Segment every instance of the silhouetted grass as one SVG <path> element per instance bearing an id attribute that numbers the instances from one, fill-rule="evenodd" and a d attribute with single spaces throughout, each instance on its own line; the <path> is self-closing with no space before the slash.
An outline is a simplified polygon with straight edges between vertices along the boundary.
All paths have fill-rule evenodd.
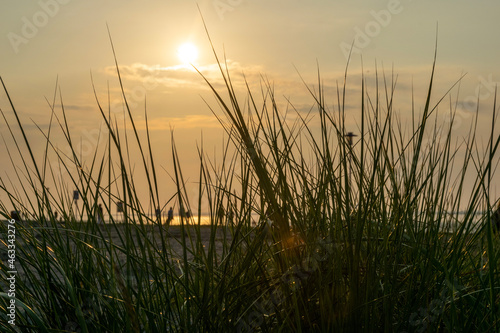
<path id="1" fill-rule="evenodd" d="M 247 85 L 247 103 L 240 103 L 227 68 L 216 58 L 227 90 L 221 92 L 206 78 L 226 119 L 214 108 L 228 137 L 222 161 L 215 165 L 199 148 L 199 202 L 189 202 L 175 143 L 171 150 L 176 191 L 174 199 L 181 210 L 194 212 L 191 218 L 181 218 L 180 227 L 170 227 L 149 216 L 138 195 L 136 186 L 147 184 L 151 207 L 158 207 L 160 187 L 148 131 L 143 139 L 136 128 L 116 64 L 128 119 L 132 125 L 133 138 L 122 132 L 96 96 L 97 105 L 109 133 L 104 151 L 97 148 L 89 166 L 77 155 L 77 144 L 70 132 L 62 99 L 59 111 L 52 102 L 51 127 L 45 132 L 46 144 L 42 159 L 35 158 L 22 121 L 11 100 L 15 124 L 5 121 L 15 145 L 8 154 L 18 154 L 23 164 L 16 167 L 18 180 L 1 179 L 1 188 L 10 201 L 0 203 L 2 217 L 10 219 L 7 206 L 21 212 L 25 220 L 16 224 L 16 266 L 17 328 L 5 323 L 9 296 L 0 293 L 1 331 L 44 332 L 175 332 L 374 331 L 414 332 L 433 331 L 498 331 L 498 237 L 493 233 L 489 210 L 489 190 L 499 140 L 493 124 L 485 155 L 478 154 L 474 126 L 462 147 L 463 155 L 452 143 L 452 126 L 439 128 L 434 119 L 437 105 L 431 105 L 434 77 L 434 65 L 422 112 L 411 111 L 416 121 L 407 133 L 394 111 L 395 84 L 377 73 L 375 92 L 368 90 L 363 77 L 361 84 L 360 135 L 351 145 L 345 124 L 346 84 L 337 88 L 337 96 L 325 96 L 319 74 L 317 89 L 307 87 L 316 106 L 316 115 L 296 112 L 294 122 L 286 120 L 278 106 L 271 83 L 264 81 L 261 96 L 256 96 Z M 61 130 L 73 155 L 62 155 L 51 138 L 51 131 Z M 137 147 L 144 177 L 138 178 L 128 154 L 131 144 Z M 200 226 L 202 198 L 208 203 L 211 226 Z M 83 208 L 74 210 L 68 188 L 78 188 Z M 107 227 L 97 224 L 98 203 L 103 203 L 104 213 L 111 218 Z M 111 206 L 123 201 L 123 223 L 112 218 Z M 465 194 L 463 189 L 470 172 L 477 175 L 471 196 Z M 74 164 L 70 185 L 57 178 L 57 169 L 70 170 Z M 1 288 L 6 285 L 7 260 L 1 257 Z M 202 241 L 203 227 L 212 230 L 207 244 Z M 7 245 L 7 223 L 2 223 L 2 241 Z M 319 121 L 319 132 L 308 124 L 312 116 Z M 173 242 L 182 243 L 182 253 L 173 253 Z M 58 155 L 58 166 L 48 163 L 50 154 Z M 333 111 L 327 107 L 329 97 L 337 103 Z M 61 220 L 55 220 L 55 211 L 62 212 Z M 49 181 L 57 186 L 48 191 Z M 113 228 L 119 240 L 111 238 Z M 465 206 L 464 215 L 455 213 Z"/>

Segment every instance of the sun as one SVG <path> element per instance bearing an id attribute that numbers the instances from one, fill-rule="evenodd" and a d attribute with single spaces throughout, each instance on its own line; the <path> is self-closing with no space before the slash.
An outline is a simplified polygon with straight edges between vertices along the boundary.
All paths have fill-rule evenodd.
<path id="1" fill-rule="evenodd" d="M 186 65 L 191 64 L 192 64 L 197 60 L 198 56 L 198 50 L 196 46 L 194 44 L 190 43 L 185 43 L 181 45 L 180 45 L 177 50 L 177 54 L 182 63 Z"/>

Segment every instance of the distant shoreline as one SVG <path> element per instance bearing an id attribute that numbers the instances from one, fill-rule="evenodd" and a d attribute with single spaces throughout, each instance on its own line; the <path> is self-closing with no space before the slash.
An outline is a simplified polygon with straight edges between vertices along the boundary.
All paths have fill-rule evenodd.
<path id="1" fill-rule="evenodd" d="M 161 224 L 157 223 L 154 218 L 150 220 L 143 219 L 143 222 L 133 222 L 125 223 L 122 219 L 106 220 L 102 223 L 97 223 L 98 226 L 124 226 L 128 224 L 135 226 L 158 226 L 160 225 L 164 227 L 181 227 L 181 216 L 176 216 L 168 223 L 162 217 Z M 199 220 L 197 214 L 188 218 L 184 216 L 184 227 L 190 227 L 197 226 L 204 227 L 208 227 L 212 226 L 212 221 L 210 215 L 202 215 Z M 473 227 L 469 230 L 473 232 L 480 230 L 483 223 L 481 221 L 485 216 L 487 212 L 483 211 L 473 213 L 474 219 Z M 442 223 L 442 232 L 450 233 L 457 229 L 457 225 L 453 226 L 453 222 L 447 221 Z M 455 216 L 459 215 L 462 216 L 468 213 L 465 211 L 459 211 L 457 212 L 448 212 L 444 214 L 447 216 Z M 40 226 L 40 224 L 33 220 L 29 221 L 22 221 L 17 223 Z M 257 215 L 252 216 L 252 227 L 257 226 L 259 218 L 258 214 Z M 75 224 L 82 225 L 88 223 L 88 220 L 81 220 L 79 221 L 71 222 L 71 224 Z M 218 223 L 217 227 L 224 227 L 228 221 L 224 220 L 223 224 Z M 60 218 L 58 222 L 61 225 L 65 225 L 64 220 Z M 51 224 L 47 222 L 46 226 L 51 226 Z M 2 220 L 5 222 L 9 220 Z"/>

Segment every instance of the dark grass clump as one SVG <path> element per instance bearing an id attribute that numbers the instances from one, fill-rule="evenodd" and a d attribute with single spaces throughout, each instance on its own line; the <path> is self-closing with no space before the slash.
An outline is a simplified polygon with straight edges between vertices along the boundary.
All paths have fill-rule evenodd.
<path id="1" fill-rule="evenodd" d="M 452 145 L 452 127 L 438 127 L 435 117 L 437 105 L 431 104 L 434 67 L 420 116 L 411 109 L 415 122 L 408 133 L 394 112 L 395 85 L 377 76 L 375 92 L 369 91 L 362 78 L 359 138 L 348 138 L 345 125 L 346 85 L 337 88 L 335 110 L 330 110 L 318 75 L 318 89 L 310 89 L 315 115 L 296 113 L 292 122 L 278 108 L 272 85 L 265 81 L 259 98 L 247 87 L 247 100 L 241 105 L 227 69 L 218 61 L 226 90 L 218 90 L 207 80 L 226 119 L 214 109 L 229 137 L 222 162 L 212 164 L 201 148 L 199 152 L 199 202 L 189 202 L 175 144 L 171 147 L 176 193 L 172 198 L 182 211 L 194 212 L 189 218 L 181 217 L 180 226 L 169 226 L 150 216 L 139 197 L 136 186 L 148 186 L 150 207 L 159 207 L 159 184 L 148 132 L 140 139 L 120 81 L 127 115 L 132 126 L 131 139 L 95 98 L 108 132 L 104 150 L 97 149 L 88 165 L 77 154 L 77 140 L 71 136 L 62 99 L 60 111 L 51 103 L 51 127 L 44 134 L 46 142 L 43 158 L 35 158 L 22 121 L 4 86 L 12 108 L 1 112 L 15 144 L 10 156 L 18 155 L 23 164 L 16 166 L 18 180 L 1 179 L 1 189 L 10 200 L 0 203 L 3 219 L 10 220 L 9 206 L 20 213 L 22 221 L 16 222 L 16 326 L 9 325 L 7 316 L 10 299 L 7 293 L 0 293 L 1 330 L 5 332 L 262 332 L 284 331 L 356 332 L 499 331 L 498 238 L 493 232 L 488 206 L 494 201 L 489 195 L 499 141 L 493 124 L 485 155 L 477 152 L 474 126 L 462 147 Z M 2 252 L 0 278 L 3 291 L 8 284 L 8 222 L 1 223 Z M 63 134 L 73 154 L 63 154 L 53 142 L 51 132 L 57 129 Z M 131 144 L 138 150 L 143 175 L 133 168 L 129 152 Z M 201 197 L 208 205 L 211 225 L 201 226 Z M 82 207 L 75 209 L 68 188 L 77 188 Z M 120 201 L 123 208 L 122 220 L 117 221 L 110 210 Z M 471 195 L 463 190 L 472 173 L 476 177 Z M 68 170 L 70 184 L 64 183 L 56 170 Z M 7 122 L 5 113 L 14 113 L 15 124 Z M 58 165 L 48 163 L 51 153 L 58 157 Z M 108 225 L 98 224 L 104 216 L 110 216 Z M 182 252 L 173 251 L 175 244 L 182 244 Z M 201 234 L 210 229 L 208 242 Z M 97 203 L 104 203 L 102 216 Z M 312 117 L 320 126 L 310 126 Z"/>

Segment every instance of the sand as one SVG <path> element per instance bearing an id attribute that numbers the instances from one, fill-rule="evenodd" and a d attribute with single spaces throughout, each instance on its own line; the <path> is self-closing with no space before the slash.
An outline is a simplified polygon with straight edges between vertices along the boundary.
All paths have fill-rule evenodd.
<path id="1" fill-rule="evenodd" d="M 193 256 L 189 251 L 198 239 L 197 230 L 199 230 L 199 237 L 201 243 L 206 250 L 209 246 L 212 232 L 212 228 L 204 224 L 198 228 L 192 227 L 184 227 L 184 233 L 181 231 L 181 226 L 176 225 L 172 226 L 162 226 L 163 230 L 156 226 L 146 226 L 145 229 L 146 234 L 140 238 L 147 238 L 156 248 L 161 249 L 163 245 L 162 236 L 165 244 L 168 248 L 167 250 L 173 259 L 183 258 L 183 234 L 184 236 L 184 241 L 188 250 L 188 260 L 191 260 Z M 101 225 L 100 227 L 104 235 L 109 235 L 111 238 L 105 237 L 109 242 L 121 247 L 126 240 L 123 238 L 126 233 L 126 229 L 125 225 Z M 216 252 L 221 256 L 222 250 L 224 238 L 224 229 L 218 228 L 215 235 Z M 135 245 L 140 243 L 137 239 L 138 235 L 137 231 L 132 230 L 132 241 Z M 229 232 L 226 233 L 226 242 L 231 240 L 231 236 Z"/>
<path id="2" fill-rule="evenodd" d="M 159 251 L 155 251 L 154 256 L 163 256 L 163 243 L 167 247 L 166 255 L 172 263 L 184 260 L 182 240 L 183 236 L 186 244 L 188 260 L 193 260 L 193 255 L 191 251 L 197 239 L 197 228 L 185 226 L 183 234 L 180 225 L 162 226 L 162 230 L 157 226 L 150 225 L 143 228 L 129 228 L 130 232 L 129 242 L 136 247 L 147 240 Z M 53 251 L 49 250 L 49 254 L 59 261 L 60 254 L 64 257 L 66 253 L 59 250 L 66 247 L 66 239 L 69 239 L 70 251 L 76 251 L 77 243 L 86 246 L 84 242 L 100 253 L 100 255 L 110 258 L 109 245 L 112 244 L 115 249 L 114 253 L 119 266 L 123 266 L 127 260 L 127 256 L 123 249 L 127 239 L 127 226 L 123 224 L 116 225 L 100 225 L 94 231 L 95 239 L 89 242 L 89 233 L 85 234 L 66 228 L 62 225 L 57 229 L 64 245 L 58 250 Z M 38 249 L 37 251 L 33 242 L 24 242 L 19 232 L 16 239 L 16 268 L 18 277 L 22 278 L 26 274 L 20 262 L 22 260 L 28 260 L 23 252 L 31 253 L 40 251 L 42 242 L 42 236 L 39 231 L 35 231 Z M 230 242 L 231 238 L 230 232 L 224 239 L 224 228 L 218 228 L 215 235 L 215 247 L 218 255 L 222 257 L 223 241 Z M 211 227 L 201 225 L 199 229 L 199 238 L 204 250 L 208 249 L 212 233 Z M 2 245 L 0 249 L 0 259 L 6 265 L 8 258 L 7 247 Z M 47 248 L 55 248 L 51 241 L 47 241 Z M 139 253 L 136 257 L 141 258 L 140 248 L 135 248 Z M 79 255 L 80 260 L 84 261 L 85 257 Z M 53 229 L 51 225 L 48 230 L 49 234 Z M 87 255 L 92 252 L 85 251 Z"/>

